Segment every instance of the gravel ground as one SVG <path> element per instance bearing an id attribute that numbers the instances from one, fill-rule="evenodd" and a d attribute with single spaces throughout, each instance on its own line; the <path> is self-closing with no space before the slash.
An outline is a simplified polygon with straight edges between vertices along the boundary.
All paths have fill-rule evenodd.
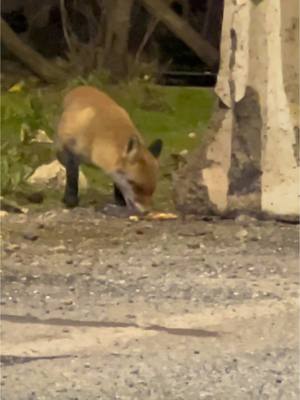
<path id="1" fill-rule="evenodd" d="M 257 220 L 241 216 L 235 221 L 201 221 L 194 218 L 172 221 L 141 221 L 137 222 L 105 216 L 91 208 L 78 208 L 71 211 L 57 209 L 43 213 L 11 214 L 2 219 L 2 287 L 1 300 L 2 322 L 1 380 L 2 398 L 8 400 L 50 399 L 72 400 L 116 399 L 129 400 L 198 400 L 299 399 L 298 299 L 299 295 L 298 252 L 298 226 Z"/>

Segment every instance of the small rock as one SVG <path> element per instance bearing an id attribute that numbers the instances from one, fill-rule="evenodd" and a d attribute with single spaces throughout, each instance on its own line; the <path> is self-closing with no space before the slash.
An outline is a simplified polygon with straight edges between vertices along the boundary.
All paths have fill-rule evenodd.
<path id="1" fill-rule="evenodd" d="M 38 236 L 36 232 L 32 231 L 27 231 L 23 233 L 23 238 L 27 240 L 34 241 L 38 239 Z"/>
<path id="2" fill-rule="evenodd" d="M 33 192 L 35 193 L 31 193 L 26 196 L 27 200 L 31 202 L 31 203 L 38 204 L 42 203 L 44 200 L 44 196 L 43 192 Z"/>
<path id="3" fill-rule="evenodd" d="M 200 244 L 198 243 L 188 243 L 187 246 L 189 249 L 195 249 L 200 248 Z"/>
<path id="4" fill-rule="evenodd" d="M 3 210 L 0 210 L 0 218 L 2 218 L 8 215 L 8 212 Z"/>
<path id="5" fill-rule="evenodd" d="M 188 150 L 186 149 L 184 149 L 180 151 L 179 154 L 181 157 L 186 157 L 188 154 Z"/>
<path id="6" fill-rule="evenodd" d="M 45 131 L 41 129 L 38 129 L 36 132 L 35 138 L 32 139 L 31 142 L 45 143 L 50 144 L 54 142 L 49 138 L 49 137 Z"/>
<path id="7" fill-rule="evenodd" d="M 65 168 L 56 160 L 48 164 L 42 165 L 35 170 L 33 174 L 29 177 L 28 182 L 31 184 L 35 184 L 43 186 L 52 187 L 56 189 L 64 186 L 66 178 Z M 79 177 L 79 187 L 82 189 L 87 189 L 88 183 L 87 185 L 87 180 L 84 174 L 80 170 Z"/>
<path id="8" fill-rule="evenodd" d="M 242 215 L 238 215 L 235 219 L 236 222 L 243 224 L 248 224 L 257 222 L 257 219 L 248 215 L 244 214 L 240 214 Z"/>
<path id="9" fill-rule="evenodd" d="M 188 135 L 189 138 L 192 139 L 196 138 L 197 134 L 194 132 L 190 132 Z"/>
<path id="10" fill-rule="evenodd" d="M 92 262 L 89 260 L 83 260 L 80 262 L 80 266 L 83 267 L 88 267 L 92 265 Z"/>
<path id="11" fill-rule="evenodd" d="M 236 238 L 242 240 L 246 239 L 247 235 L 248 237 L 248 231 L 246 229 L 242 229 L 238 231 L 235 236 Z"/>
<path id="12" fill-rule="evenodd" d="M 66 246 L 62 244 L 60 245 L 59 245 L 55 247 L 54 247 L 51 249 L 55 252 L 59 252 L 62 251 L 62 252 L 66 250 Z"/>
<path id="13" fill-rule="evenodd" d="M 260 241 L 262 239 L 261 235 L 253 233 L 250 237 L 250 240 L 253 241 Z"/>
<path id="14" fill-rule="evenodd" d="M 72 299 L 65 299 L 63 302 L 63 304 L 69 306 L 69 305 L 73 305 L 74 304 Z"/>

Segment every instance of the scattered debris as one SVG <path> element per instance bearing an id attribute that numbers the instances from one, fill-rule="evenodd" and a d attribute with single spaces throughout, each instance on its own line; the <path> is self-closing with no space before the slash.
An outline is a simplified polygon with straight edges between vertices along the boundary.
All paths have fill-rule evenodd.
<path id="1" fill-rule="evenodd" d="M 148 220 L 173 220 L 178 218 L 178 215 L 171 213 L 151 212 L 142 216 L 134 215 L 129 216 L 129 220 L 135 222 L 137 222 L 143 219 Z"/>

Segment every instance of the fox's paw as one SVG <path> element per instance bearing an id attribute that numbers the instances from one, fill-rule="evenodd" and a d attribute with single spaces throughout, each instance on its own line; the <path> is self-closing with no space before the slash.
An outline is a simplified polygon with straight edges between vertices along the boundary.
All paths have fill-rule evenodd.
<path id="1" fill-rule="evenodd" d="M 79 205 L 79 200 L 78 196 L 66 195 L 65 195 L 63 199 L 63 203 L 69 208 L 73 208 Z"/>

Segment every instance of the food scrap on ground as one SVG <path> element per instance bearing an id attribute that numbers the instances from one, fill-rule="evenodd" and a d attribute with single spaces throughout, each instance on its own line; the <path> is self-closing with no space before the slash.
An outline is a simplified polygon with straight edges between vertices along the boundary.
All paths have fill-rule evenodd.
<path id="1" fill-rule="evenodd" d="M 130 221 L 137 222 L 141 220 L 141 219 L 154 220 L 173 220 L 178 218 L 178 215 L 177 215 L 173 213 L 155 212 L 151 212 L 143 216 L 131 215 L 129 218 Z"/>

